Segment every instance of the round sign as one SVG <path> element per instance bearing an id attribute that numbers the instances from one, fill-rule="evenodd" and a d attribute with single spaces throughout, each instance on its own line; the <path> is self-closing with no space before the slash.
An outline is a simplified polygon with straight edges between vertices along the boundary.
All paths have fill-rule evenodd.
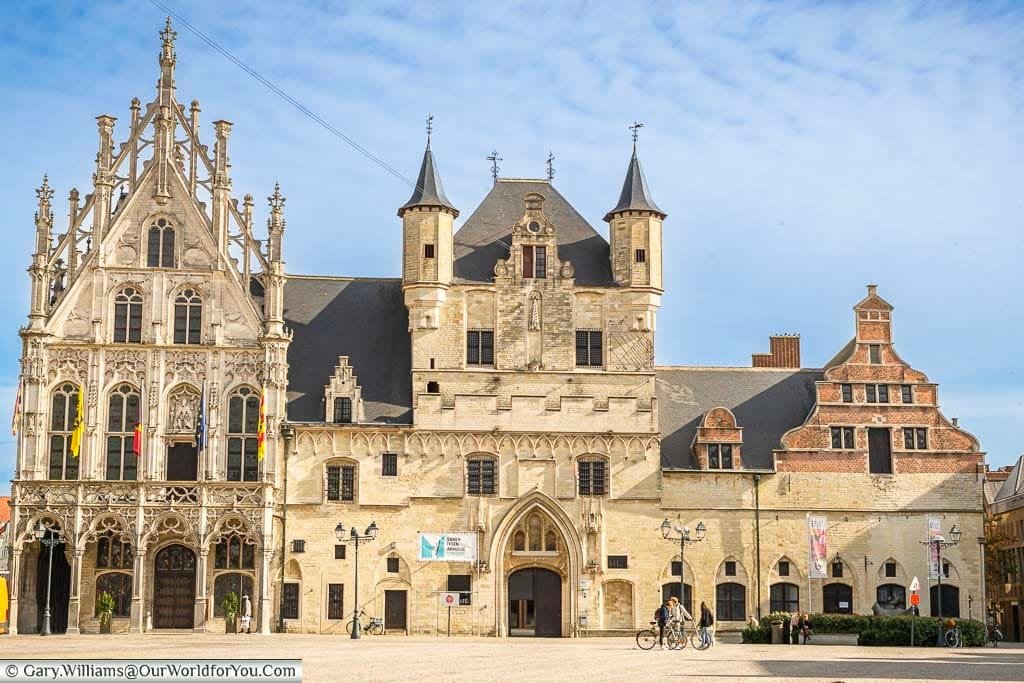
<path id="1" fill-rule="evenodd" d="M 450 594 L 446 595 L 445 596 L 445 603 L 450 605 L 454 603 L 454 596 Z"/>
<path id="2" fill-rule="evenodd" d="M 920 602 L 920 594 L 915 592 L 910 595 L 910 602 L 912 606 L 919 606 Z"/>

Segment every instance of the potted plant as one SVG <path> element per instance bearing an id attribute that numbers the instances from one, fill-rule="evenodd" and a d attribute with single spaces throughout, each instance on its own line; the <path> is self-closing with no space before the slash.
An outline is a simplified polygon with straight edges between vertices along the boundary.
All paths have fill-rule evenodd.
<path id="1" fill-rule="evenodd" d="M 100 621 L 100 634 L 111 634 L 112 615 L 115 605 L 112 595 L 108 592 L 104 592 L 99 595 L 97 606 L 97 610 Z"/>
<path id="2" fill-rule="evenodd" d="M 236 619 L 239 607 L 239 599 L 237 594 L 232 590 L 222 599 L 221 606 L 225 614 L 225 633 L 236 633 Z"/>

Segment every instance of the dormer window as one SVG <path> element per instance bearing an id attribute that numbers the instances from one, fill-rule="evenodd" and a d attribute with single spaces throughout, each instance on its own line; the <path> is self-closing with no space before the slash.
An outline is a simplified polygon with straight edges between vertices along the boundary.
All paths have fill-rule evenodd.
<path id="1" fill-rule="evenodd" d="M 708 465 L 709 469 L 733 469 L 733 456 L 731 444 L 708 444 Z"/>
<path id="2" fill-rule="evenodd" d="M 526 245 L 522 247 L 522 268 L 523 278 L 546 278 L 546 247 L 538 246 Z"/>

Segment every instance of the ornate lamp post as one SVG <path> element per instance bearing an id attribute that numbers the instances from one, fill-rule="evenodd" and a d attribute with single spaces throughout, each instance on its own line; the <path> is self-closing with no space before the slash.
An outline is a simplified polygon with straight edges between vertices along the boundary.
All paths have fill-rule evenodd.
<path id="1" fill-rule="evenodd" d="M 938 617 L 940 621 L 939 635 L 940 639 L 944 637 L 945 629 L 942 623 L 942 602 L 943 598 L 942 583 L 943 572 L 942 561 L 942 549 L 958 545 L 961 539 L 962 532 L 958 524 L 954 524 L 951 528 L 949 534 L 951 540 L 947 541 L 940 535 L 933 539 L 921 543 L 935 547 L 937 570 Z"/>
<path id="2" fill-rule="evenodd" d="M 702 521 L 697 524 L 695 538 L 691 537 L 689 527 L 681 526 L 675 526 L 666 518 L 661 525 L 662 536 L 666 540 L 674 542 L 678 540 L 680 547 L 680 563 L 679 596 L 680 604 L 685 608 L 685 583 L 684 579 L 685 569 L 685 550 L 686 546 L 703 541 L 706 534 L 706 527 Z"/>
<path id="3" fill-rule="evenodd" d="M 354 590 L 353 625 L 350 639 L 359 639 L 361 635 L 361 623 L 359 619 L 358 586 L 358 580 L 359 566 L 358 561 L 360 544 L 364 544 L 375 540 L 379 530 L 374 520 L 361 536 L 354 526 L 349 529 L 349 533 L 346 537 L 346 528 L 340 521 L 335 528 L 335 533 L 339 543 L 355 545 Z"/>
<path id="4" fill-rule="evenodd" d="M 43 525 L 42 520 L 38 520 L 34 532 L 41 545 L 47 547 L 49 551 L 49 556 L 45 607 L 40 635 L 45 636 L 51 635 L 51 612 L 50 608 L 53 554 L 55 546 L 61 543 L 61 535 L 59 531 L 55 531 L 51 528 Z"/>

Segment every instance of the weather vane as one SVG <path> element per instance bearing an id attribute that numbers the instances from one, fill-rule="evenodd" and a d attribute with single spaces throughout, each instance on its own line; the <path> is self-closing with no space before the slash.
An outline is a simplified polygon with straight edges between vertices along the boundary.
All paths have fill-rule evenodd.
<path id="1" fill-rule="evenodd" d="M 555 171 L 553 166 L 553 162 L 555 158 L 552 151 L 549 150 L 549 155 L 546 160 L 547 172 L 547 177 L 549 182 L 552 181 L 555 174 Z"/>
<path id="2" fill-rule="evenodd" d="M 493 150 L 491 154 L 484 158 L 492 162 L 491 171 L 492 179 L 496 185 L 500 168 L 497 162 L 504 160 L 498 154 L 497 150 Z"/>
<path id="3" fill-rule="evenodd" d="M 632 132 L 632 137 L 635 150 L 637 144 L 639 131 L 640 128 L 644 127 L 644 123 L 635 121 L 629 128 Z"/>
<path id="4" fill-rule="evenodd" d="M 434 118 L 433 114 L 428 114 L 426 121 L 427 143 L 428 148 L 431 140 L 432 128 L 432 122 Z"/>

